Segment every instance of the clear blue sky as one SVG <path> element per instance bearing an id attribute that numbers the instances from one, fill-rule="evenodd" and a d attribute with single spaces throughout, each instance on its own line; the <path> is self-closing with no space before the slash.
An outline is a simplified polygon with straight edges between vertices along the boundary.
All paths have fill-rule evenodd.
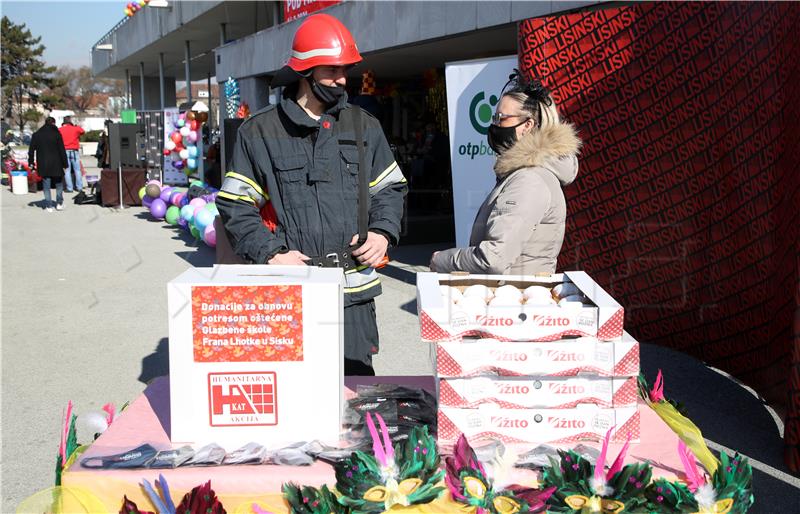
<path id="1" fill-rule="evenodd" d="M 128 2 L 119 0 L 75 1 L 40 1 L 36 0 L 14 1 L 0 0 L 0 12 L 16 24 L 24 23 L 34 36 L 42 36 L 41 43 L 45 46 L 44 59 L 48 65 L 79 67 L 83 65 L 91 66 L 91 47 L 118 22 L 125 17 L 123 10 Z"/>

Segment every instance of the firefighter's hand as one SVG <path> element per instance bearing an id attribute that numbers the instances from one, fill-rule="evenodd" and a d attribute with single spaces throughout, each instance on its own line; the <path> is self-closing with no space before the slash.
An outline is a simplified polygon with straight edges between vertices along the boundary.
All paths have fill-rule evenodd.
<path id="1" fill-rule="evenodd" d="M 268 264 L 275 265 L 306 265 L 305 261 L 311 258 L 298 251 L 293 250 L 288 252 L 276 254 L 273 258 L 268 261 Z"/>
<path id="2" fill-rule="evenodd" d="M 366 240 L 362 246 L 352 252 L 353 256 L 361 263 L 373 267 L 379 265 L 387 251 L 388 246 L 388 242 L 387 238 L 380 234 L 373 232 L 368 232 Z M 358 240 L 358 234 L 355 234 L 350 243 L 352 245 L 356 244 Z"/>

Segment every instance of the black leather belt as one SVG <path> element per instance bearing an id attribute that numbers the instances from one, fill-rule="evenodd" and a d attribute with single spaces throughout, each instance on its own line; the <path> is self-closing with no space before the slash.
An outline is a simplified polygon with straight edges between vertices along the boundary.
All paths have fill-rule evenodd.
<path id="1" fill-rule="evenodd" d="M 312 257 L 306 261 L 306 265 L 327 268 L 342 268 L 346 271 L 357 268 L 360 264 L 352 255 L 352 250 L 356 250 L 357 246 L 352 247 L 348 247 L 342 250 L 325 253 L 323 256 Z"/>

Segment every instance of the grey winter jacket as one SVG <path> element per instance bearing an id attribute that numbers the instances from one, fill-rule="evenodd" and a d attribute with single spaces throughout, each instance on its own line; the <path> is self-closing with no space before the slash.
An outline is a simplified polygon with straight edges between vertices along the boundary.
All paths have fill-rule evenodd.
<path id="1" fill-rule="evenodd" d="M 351 110 L 360 108 L 348 104 L 346 95 L 317 120 L 311 119 L 288 92 L 278 106 L 271 106 L 255 114 L 240 126 L 232 163 L 226 171 L 217 204 L 227 235 L 236 254 L 247 262 L 264 263 L 280 251 L 297 250 L 309 256 L 318 256 L 347 247 L 358 230 L 358 188 L 359 162 L 354 125 L 344 117 L 352 115 Z M 365 147 L 365 163 L 369 179 L 369 230 L 385 234 L 393 245 L 398 242 L 405 194 L 407 189 L 406 181 L 396 162 L 377 119 L 362 110 L 361 117 Z M 364 265 L 345 273 L 345 306 L 366 301 L 381 293 L 377 271 Z M 277 227 L 274 233 L 265 227 L 260 212 L 270 203 L 277 217 Z"/>
<path id="2" fill-rule="evenodd" d="M 570 184 L 576 177 L 578 169 L 577 153 L 581 144 L 573 127 L 567 124 L 560 124 L 526 134 L 512 147 L 499 156 L 495 165 L 497 184 L 480 207 L 473 224 L 469 247 L 448 249 L 437 253 L 431 264 L 432 270 L 440 272 L 463 271 L 479 274 L 504 274 L 527 275 L 538 273 L 555 273 L 556 261 L 563 242 L 566 216 L 566 202 L 561 187 Z"/>

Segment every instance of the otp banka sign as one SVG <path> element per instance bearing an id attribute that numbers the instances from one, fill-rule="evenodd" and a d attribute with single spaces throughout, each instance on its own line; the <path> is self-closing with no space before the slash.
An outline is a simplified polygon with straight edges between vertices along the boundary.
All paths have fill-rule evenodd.
<path id="1" fill-rule="evenodd" d="M 499 99 L 496 95 L 488 94 L 484 91 L 480 91 L 472 97 L 469 107 L 469 120 L 472 127 L 481 137 L 476 138 L 472 141 L 468 141 L 458 146 L 458 154 L 466 156 L 473 160 L 476 155 L 495 155 L 486 142 L 486 137 L 492 116 Z"/>

